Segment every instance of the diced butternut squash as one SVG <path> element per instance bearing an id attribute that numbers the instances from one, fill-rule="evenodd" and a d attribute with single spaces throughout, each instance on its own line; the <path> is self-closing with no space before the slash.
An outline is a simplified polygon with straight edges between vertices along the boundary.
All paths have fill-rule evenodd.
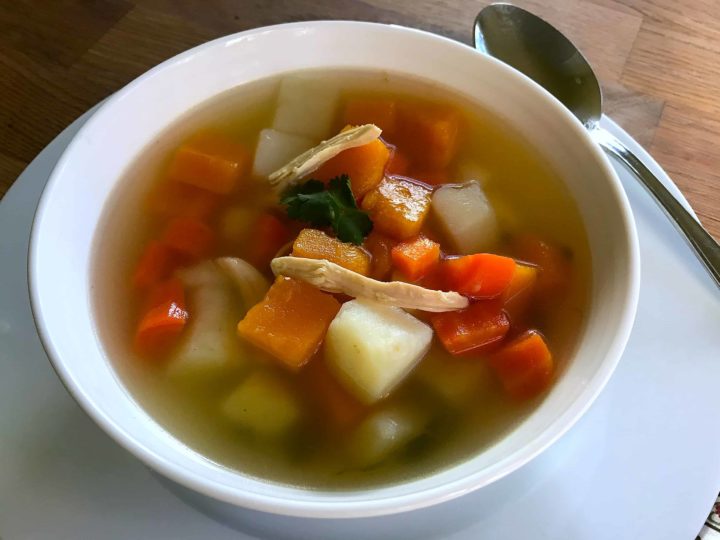
<path id="1" fill-rule="evenodd" d="M 438 268 L 439 279 L 442 287 L 461 294 L 477 298 L 493 298 L 502 294 L 508 287 L 513 277 L 516 265 L 515 260 L 511 258 L 488 253 L 482 253 L 445 259 Z"/>
<path id="2" fill-rule="evenodd" d="M 178 346 L 173 352 L 167 367 L 168 374 L 173 378 L 191 383 L 201 383 L 209 378 L 233 374 L 246 366 L 246 359 L 243 355 L 234 331 L 233 319 L 238 315 L 229 281 L 212 261 L 204 261 L 194 266 L 178 271 L 178 275 L 186 288 L 188 297 L 188 310 L 191 315 Z"/>
<path id="3" fill-rule="evenodd" d="M 372 403 L 388 395 L 405 377 L 429 350 L 433 330 L 429 326 L 397 307 L 383 305 L 365 300 L 357 299 L 344 304 L 330 325 L 326 338 L 325 357 L 329 367 L 346 389 L 363 402 Z"/>
<path id="4" fill-rule="evenodd" d="M 420 363 L 413 373 L 413 377 L 428 391 L 439 398 L 448 405 L 460 411 L 477 399 L 477 396 L 490 393 L 494 382 L 493 374 L 486 362 L 451 355 L 440 346 L 434 346 L 433 350 Z"/>
<path id="5" fill-rule="evenodd" d="M 513 322 L 515 323 L 523 320 L 529 307 L 529 304 L 532 298 L 538 274 L 538 268 L 533 265 L 518 263 L 515 268 L 511 282 L 500 298 L 504 305 L 505 310 L 510 316 Z"/>
<path id="6" fill-rule="evenodd" d="M 211 132 L 201 132 L 176 151 L 168 168 L 168 177 L 173 180 L 182 183 L 191 185 L 218 194 L 226 194 L 235 190 L 248 168 L 250 157 L 248 149 L 242 144 L 235 141 L 224 135 Z"/>
<path id="7" fill-rule="evenodd" d="M 344 388 L 330 371 L 322 359 L 318 359 L 309 363 L 307 367 L 302 371 L 302 375 L 307 383 L 307 388 L 311 398 L 318 408 L 320 416 L 336 428 L 345 429 L 356 424 L 365 414 L 367 408 Z"/>
<path id="8" fill-rule="evenodd" d="M 304 282 L 279 276 L 263 300 L 252 308 L 238 324 L 238 334 L 250 343 L 272 355 L 288 368 L 296 370 L 306 364 L 319 348 L 326 334 L 328 327 L 340 308 L 340 303 L 333 297 Z"/>
<path id="9" fill-rule="evenodd" d="M 364 198 L 361 205 L 363 210 L 368 212 L 376 229 L 382 233 L 399 240 L 405 240 L 418 235 L 430 208 L 430 189 L 400 177 L 385 177 L 377 187 L 369 192 Z"/>
<path id="10" fill-rule="evenodd" d="M 397 106 L 394 100 L 378 98 L 372 99 L 355 98 L 348 101 L 345 107 L 343 119 L 346 124 L 356 125 L 373 124 L 379 127 L 383 132 L 383 136 L 391 136 L 395 133 L 397 120 Z"/>
<path id="11" fill-rule="evenodd" d="M 207 225 L 198 219 L 189 217 L 177 217 L 170 221 L 166 226 L 162 235 L 162 239 L 163 243 L 178 253 L 191 258 L 200 258 L 209 254 L 213 247 L 215 240 L 215 236 L 213 230 Z"/>
<path id="12" fill-rule="evenodd" d="M 287 76 L 281 81 L 278 95 L 277 106 L 272 127 L 277 131 L 304 136 L 315 140 L 319 140 L 328 137 L 336 112 L 339 94 L 338 89 L 333 87 L 331 82 L 326 78 L 319 78 L 303 75 Z"/>
<path id="13" fill-rule="evenodd" d="M 262 271 L 268 267 L 270 261 L 282 247 L 290 241 L 291 232 L 288 226 L 276 216 L 270 213 L 265 213 L 259 216 L 253 227 L 252 234 L 252 240 L 247 244 L 245 256 L 246 260 Z"/>
<path id="14" fill-rule="evenodd" d="M 171 218 L 180 216 L 201 219 L 207 219 L 220 204 L 220 197 L 212 192 L 189 185 L 176 182 L 165 182 L 152 191 L 148 199 L 148 206 L 152 213 L 164 218 Z"/>
<path id="15" fill-rule="evenodd" d="M 326 162 L 316 171 L 312 173 L 312 177 L 326 182 L 345 173 L 349 176 L 353 193 L 357 199 L 361 199 L 366 193 L 377 186 L 382 179 L 390 154 L 390 150 L 381 140 L 377 139 L 366 144 L 345 150 Z"/>
<path id="16" fill-rule="evenodd" d="M 526 399 L 531 398 L 539 394 L 549 387 L 553 377 L 554 364 L 551 353 L 541 335 L 534 331 L 529 331 L 516 338 L 490 357 L 489 364 L 498 376 L 508 394 L 517 399 Z"/>
<path id="17" fill-rule="evenodd" d="M 477 353 L 484 352 L 491 346 L 502 340 L 508 332 L 510 325 L 509 319 L 502 308 L 502 303 L 497 301 L 479 301 L 462 310 L 435 314 L 430 318 L 435 331 L 446 350 L 452 354 Z"/>
<path id="18" fill-rule="evenodd" d="M 411 282 L 417 281 L 423 277 L 429 272 L 438 264 L 440 256 L 440 245 L 424 236 L 421 235 L 411 240 L 400 243 L 393 247 L 391 253 L 393 265 Z"/>
<path id="19" fill-rule="evenodd" d="M 226 399 L 222 405 L 222 411 L 227 419 L 240 428 L 251 431 L 261 436 L 273 438 L 287 435 L 301 418 L 302 414 L 301 404 L 290 385 L 278 375 L 267 371 L 259 371 L 249 375 Z"/>
<path id="20" fill-rule="evenodd" d="M 293 159 L 314 146 L 318 140 L 309 137 L 282 132 L 274 129 L 264 129 L 259 134 L 252 168 L 253 176 L 266 177 L 285 165 Z"/>
<path id="21" fill-rule="evenodd" d="M 396 148 L 391 151 L 391 155 L 386 166 L 386 175 L 391 176 L 406 176 L 410 166 L 409 160 L 405 154 Z"/>
<path id="22" fill-rule="evenodd" d="M 348 448 L 349 458 L 356 467 L 363 468 L 378 464 L 400 450 L 413 440 L 422 435 L 428 423 L 430 416 L 427 410 L 417 403 L 392 403 L 374 412 L 360 423 L 349 439 Z"/>
<path id="23" fill-rule="evenodd" d="M 141 255 L 132 278 L 134 286 L 140 288 L 150 287 L 169 276 L 178 263 L 177 256 L 170 248 L 163 243 L 156 241 L 150 241 Z"/>
<path id="24" fill-rule="evenodd" d="M 460 125 L 460 115 L 454 108 L 427 103 L 405 104 L 399 108 L 399 146 L 408 153 L 412 161 L 423 167 L 434 169 L 445 169 L 455 156 L 457 147 L 457 137 Z"/>
<path id="25" fill-rule="evenodd" d="M 513 244 L 514 250 L 519 259 L 538 265 L 537 294 L 544 300 L 556 300 L 566 291 L 571 279 L 571 264 L 569 258 L 559 246 L 531 234 L 525 234 L 514 239 Z"/>
<path id="26" fill-rule="evenodd" d="M 392 269 L 391 249 L 398 243 L 394 240 L 374 230 L 365 239 L 363 246 L 372 256 L 370 277 L 379 280 L 384 280 L 388 278 Z"/>
<path id="27" fill-rule="evenodd" d="M 363 275 L 369 275 L 371 266 L 371 259 L 369 254 L 363 249 L 350 243 L 345 243 L 328 235 L 322 231 L 315 229 L 303 229 L 295 239 L 292 252 L 293 256 L 316 259 L 325 259 Z"/>
<path id="28" fill-rule="evenodd" d="M 450 185 L 441 187 L 434 192 L 432 198 L 432 212 L 433 218 L 458 254 L 469 254 L 493 250 L 498 243 L 499 231 L 494 211 L 478 182 L 472 181 L 459 186 Z"/>

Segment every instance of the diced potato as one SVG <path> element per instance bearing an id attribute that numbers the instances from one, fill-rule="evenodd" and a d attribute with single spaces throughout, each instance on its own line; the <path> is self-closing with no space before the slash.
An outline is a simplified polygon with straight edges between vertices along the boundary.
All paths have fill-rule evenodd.
<path id="1" fill-rule="evenodd" d="M 369 275 L 371 262 L 370 255 L 363 249 L 350 243 L 345 243 L 328 235 L 322 231 L 315 229 L 303 229 L 294 241 L 292 255 L 299 257 L 328 260 L 343 267 L 363 275 Z"/>
<path id="2" fill-rule="evenodd" d="M 259 135 L 253 165 L 253 176 L 266 177 L 282 167 L 299 155 L 316 145 L 316 139 L 308 137 L 284 132 L 273 129 L 263 129 Z"/>
<path id="3" fill-rule="evenodd" d="M 250 430 L 262 436 L 269 437 L 277 437 L 287 434 L 296 424 L 301 416 L 301 406 L 298 399 L 288 384 L 277 375 L 263 371 L 258 371 L 248 376 L 227 398 L 222 405 L 222 412 L 228 419 L 240 428 Z"/>
<path id="4" fill-rule="evenodd" d="M 199 380 L 207 377 L 225 373 L 229 370 L 236 370 L 244 366 L 245 360 L 234 332 L 234 322 L 237 318 L 236 308 L 233 304 L 233 295 L 228 282 L 224 275 L 212 261 L 205 261 L 191 268 L 182 271 L 178 274 L 187 289 L 190 318 L 180 343 L 172 355 L 167 367 L 168 373 L 174 377 Z"/>
<path id="5" fill-rule="evenodd" d="M 369 213 L 376 229 L 380 232 L 399 240 L 405 240 L 418 234 L 430 208 L 431 194 L 430 189 L 402 178 L 385 177 L 376 188 L 367 193 L 362 202 L 362 209 Z"/>
<path id="6" fill-rule="evenodd" d="M 363 420 L 354 431 L 349 440 L 348 449 L 349 458 L 357 467 L 364 468 L 377 464 L 399 450 L 409 442 L 421 435 L 429 420 L 429 416 L 424 408 L 419 407 L 412 403 L 395 403 L 387 406 L 375 412 Z"/>
<path id="7" fill-rule="evenodd" d="M 447 353 L 443 347 L 436 346 L 418 366 L 413 373 L 413 377 L 426 389 L 435 395 L 451 407 L 461 410 L 479 395 L 490 391 L 493 383 L 493 376 L 484 359 L 474 358 L 458 358 Z"/>
<path id="8" fill-rule="evenodd" d="M 459 254 L 471 254 L 492 250 L 498 241 L 499 232 L 494 211 L 478 182 L 472 181 L 459 186 L 444 186 L 435 191 L 432 198 L 432 210 L 434 218 L 440 226 Z"/>
<path id="9" fill-rule="evenodd" d="M 364 402 L 372 403 L 388 395 L 405 377 L 423 357 L 429 348 L 432 338 L 432 328 L 399 308 L 357 299 L 345 303 L 329 326 L 325 344 L 325 357 L 329 367 L 347 389 Z"/>
<path id="10" fill-rule="evenodd" d="M 338 90 L 330 85 L 327 80 L 301 76 L 292 76 L 281 80 L 276 111 L 273 124 L 274 129 L 280 131 L 317 139 L 326 138 L 330 131 L 337 107 L 339 94 Z"/>
<path id="11" fill-rule="evenodd" d="M 252 232 L 252 228 L 260 215 L 260 211 L 256 207 L 240 206 L 231 206 L 221 213 L 219 220 L 219 233 L 224 241 L 234 246 L 241 245 L 247 240 Z"/>

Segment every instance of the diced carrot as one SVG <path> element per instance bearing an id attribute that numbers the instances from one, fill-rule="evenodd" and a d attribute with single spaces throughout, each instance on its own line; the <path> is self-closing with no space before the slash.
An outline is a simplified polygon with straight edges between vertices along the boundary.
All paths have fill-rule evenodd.
<path id="1" fill-rule="evenodd" d="M 363 275 L 369 275 L 371 267 L 371 258 L 368 252 L 361 248 L 352 244 L 342 242 L 336 238 L 331 237 L 322 231 L 315 229 L 303 229 L 294 241 L 292 254 L 293 256 L 317 259 L 325 259 Z"/>
<path id="2" fill-rule="evenodd" d="M 386 166 L 386 174 L 390 176 L 406 176 L 410 166 L 409 160 L 405 154 L 395 147 Z"/>
<path id="3" fill-rule="evenodd" d="M 168 276 L 174 269 L 178 261 L 176 256 L 169 247 L 158 241 L 151 241 L 147 245 L 140 258 L 133 276 L 133 285 L 139 288 L 145 288 L 153 285 Z"/>
<path id="4" fill-rule="evenodd" d="M 243 320 L 238 323 L 238 334 L 257 347 L 269 353 L 290 369 L 297 370 L 309 361 L 321 345 L 330 323 L 340 308 L 340 303 L 332 296 L 304 282 L 279 276 L 262 301 L 250 309 Z"/>
<path id="5" fill-rule="evenodd" d="M 171 277 L 163 281 L 156 283 L 148 292 L 146 296 L 142 301 L 146 311 L 154 307 L 170 302 L 174 303 L 182 309 L 185 309 L 185 295 L 184 286 L 181 280 L 176 277 Z"/>
<path id="6" fill-rule="evenodd" d="M 307 367 L 303 370 L 302 375 L 306 380 L 311 399 L 318 406 L 322 418 L 327 419 L 335 428 L 346 429 L 357 423 L 364 415 L 366 411 L 366 407 L 349 393 L 343 387 L 330 372 L 322 358 L 317 358 L 308 363 Z"/>
<path id="7" fill-rule="evenodd" d="M 348 149 L 324 163 L 312 176 L 317 179 L 326 182 L 345 173 L 349 176 L 353 193 L 357 199 L 361 198 L 370 190 L 376 187 L 381 180 L 383 176 L 387 162 L 390 156 L 390 149 L 380 140 L 376 139 L 364 145 Z"/>
<path id="8" fill-rule="evenodd" d="M 457 139 L 460 123 L 460 116 L 456 109 L 449 107 L 426 103 L 408 104 L 399 107 L 399 146 L 408 153 L 412 160 L 422 166 L 431 169 L 444 169 L 449 165 L 456 153 Z"/>
<path id="9" fill-rule="evenodd" d="M 422 182 L 433 186 L 448 183 L 451 181 L 447 170 L 441 169 L 411 169 L 407 174 L 407 176 Z"/>
<path id="10" fill-rule="evenodd" d="M 257 268 L 262 271 L 266 269 L 269 263 L 278 251 L 286 244 L 290 241 L 291 233 L 289 227 L 273 214 L 269 213 L 263 213 L 257 220 L 253 228 L 252 240 L 247 247 L 246 259 Z"/>
<path id="11" fill-rule="evenodd" d="M 209 254 L 213 246 L 215 239 L 214 231 L 207 225 L 198 219 L 189 217 L 177 217 L 170 221 L 166 226 L 162 235 L 162 240 L 166 245 L 180 254 L 192 258 L 199 258 Z"/>
<path id="12" fill-rule="evenodd" d="M 509 285 L 512 279 L 516 264 L 512 258 L 486 253 L 482 253 L 445 259 L 438 268 L 439 278 L 445 288 L 469 296 L 480 298 L 493 298 L 501 294 Z"/>
<path id="13" fill-rule="evenodd" d="M 350 100 L 346 105 L 343 118 L 346 124 L 357 125 L 361 125 L 371 123 L 381 128 L 384 136 L 392 136 L 396 128 L 396 105 L 395 101 L 388 99 L 365 99 L 359 98 Z"/>
<path id="14" fill-rule="evenodd" d="M 537 280 L 538 268 L 533 265 L 517 263 L 510 283 L 500 297 L 504 305 L 506 311 L 510 316 L 514 324 L 524 319 L 534 292 L 534 287 Z"/>
<path id="15" fill-rule="evenodd" d="M 571 264 L 567 256 L 561 248 L 532 234 L 526 234 L 515 238 L 513 242 L 514 250 L 519 259 L 535 264 L 539 267 L 536 286 L 537 292 L 544 300 L 556 298 L 567 290 L 571 277 Z"/>
<path id="16" fill-rule="evenodd" d="M 250 162 L 250 153 L 244 145 L 235 141 L 224 135 L 211 132 L 201 132 L 191 139 L 176 151 L 168 168 L 168 177 L 175 181 L 207 190 L 214 193 L 225 194 L 232 192 L 237 186 L 247 169 Z"/>
<path id="17" fill-rule="evenodd" d="M 440 340 L 448 352 L 455 354 L 474 353 L 486 351 L 492 345 L 502 340 L 508 331 L 510 326 L 509 320 L 502 308 L 502 303 L 495 301 L 479 301 L 460 311 L 453 311 L 434 314 L 431 318 L 432 324 Z"/>
<path id="18" fill-rule="evenodd" d="M 418 235 L 430 208 L 431 194 L 429 189 L 421 185 L 400 177 L 385 177 L 377 187 L 366 195 L 361 204 L 362 209 L 369 213 L 375 227 L 380 232 L 399 240 L 405 240 Z"/>
<path id="19" fill-rule="evenodd" d="M 397 244 L 392 250 L 391 255 L 394 266 L 401 271 L 404 276 L 410 281 L 414 282 L 422 278 L 438 264 L 440 256 L 440 245 L 424 236 L 421 235 L 411 240 Z"/>
<path id="20" fill-rule="evenodd" d="M 552 380 L 554 367 L 552 355 L 541 335 L 534 331 L 528 331 L 507 344 L 499 351 L 489 357 L 489 364 L 501 381 L 507 393 L 517 399 L 526 399 L 534 397 L 547 389 Z"/>
<path id="21" fill-rule="evenodd" d="M 148 310 L 139 322 L 134 341 L 135 349 L 142 353 L 160 353 L 174 344 L 186 324 L 188 317 L 188 312 L 173 301 L 166 301 Z"/>
<path id="22" fill-rule="evenodd" d="M 169 218 L 181 216 L 202 219 L 207 219 L 219 205 L 220 201 L 219 196 L 206 190 L 175 182 L 165 182 L 154 189 L 149 197 L 148 204 L 150 211 L 164 218 Z"/>
<path id="23" fill-rule="evenodd" d="M 384 280 L 389 276 L 392 266 L 391 249 L 398 242 L 374 230 L 365 239 L 363 246 L 371 255 L 372 259 L 370 276 L 375 279 Z"/>

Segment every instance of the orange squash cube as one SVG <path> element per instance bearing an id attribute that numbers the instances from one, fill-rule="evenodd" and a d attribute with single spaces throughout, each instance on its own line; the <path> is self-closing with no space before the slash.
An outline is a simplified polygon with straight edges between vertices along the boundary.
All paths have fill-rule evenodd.
<path id="1" fill-rule="evenodd" d="M 210 132 L 202 132 L 191 139 L 184 145 L 177 150 L 168 168 L 168 177 L 175 181 L 197 187 L 218 194 L 226 194 L 234 191 L 247 169 L 250 162 L 250 154 L 247 148 L 242 144 L 234 141 L 223 135 Z"/>
<path id="2" fill-rule="evenodd" d="M 270 354 L 291 370 L 298 370 L 309 361 L 319 348 L 326 334 L 328 327 L 340 308 L 340 303 L 331 295 L 323 292 L 305 282 L 285 277 L 279 276 L 262 301 L 250 309 L 244 318 L 237 325 L 238 334 L 252 344 Z"/>
<path id="3" fill-rule="evenodd" d="M 552 355 L 541 335 L 534 331 L 527 331 L 515 339 L 489 358 L 489 364 L 501 381 L 507 393 L 515 399 L 529 399 L 539 394 L 548 388 L 553 379 L 554 365 Z"/>
<path id="4" fill-rule="evenodd" d="M 370 190 L 377 186 L 383 177 L 386 165 L 390 157 L 390 149 L 380 140 L 376 139 L 364 145 L 345 150 L 322 165 L 312 176 L 322 181 L 326 182 L 345 173 L 349 176 L 353 193 L 357 199 L 361 198 Z"/>
<path id="5" fill-rule="evenodd" d="M 366 195 L 362 202 L 362 209 L 369 213 L 376 229 L 380 232 L 399 240 L 405 240 L 418 235 L 430 208 L 431 196 L 431 191 L 427 188 L 403 178 L 391 177 L 385 177 L 377 187 Z"/>
<path id="6" fill-rule="evenodd" d="M 454 108 L 424 103 L 401 106 L 400 111 L 399 125 L 400 131 L 399 146 L 410 154 L 412 160 L 425 168 L 437 170 L 446 168 L 454 157 L 457 149 L 457 137 L 460 125 L 460 115 Z"/>
<path id="7" fill-rule="evenodd" d="M 346 124 L 357 125 L 361 125 L 371 123 L 379 127 L 382 131 L 384 136 L 392 136 L 395 132 L 397 111 L 396 102 L 388 99 L 362 99 L 358 98 L 349 101 L 346 106 L 344 113 L 344 120 Z"/>
<path id="8" fill-rule="evenodd" d="M 294 241 L 292 256 L 316 259 L 325 259 L 348 269 L 364 275 L 369 275 L 371 266 L 370 255 L 363 249 L 352 244 L 342 242 L 336 238 L 331 237 L 322 231 L 315 229 L 303 229 Z"/>
<path id="9" fill-rule="evenodd" d="M 370 277 L 379 280 L 384 280 L 388 278 L 392 269 L 392 263 L 391 252 L 393 248 L 397 243 L 396 241 L 374 230 L 366 237 L 363 246 L 372 256 Z"/>

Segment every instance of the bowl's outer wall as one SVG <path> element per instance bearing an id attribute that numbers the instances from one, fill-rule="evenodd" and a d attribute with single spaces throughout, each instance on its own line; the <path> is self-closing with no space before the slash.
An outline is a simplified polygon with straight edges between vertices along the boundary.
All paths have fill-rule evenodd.
<path id="1" fill-rule="evenodd" d="M 31 301 L 40 337 L 60 377 L 77 401 L 105 431 L 147 464 L 181 484 L 221 500 L 259 510 L 309 517 L 358 517 L 398 512 L 438 503 L 485 485 L 526 463 L 564 433 L 587 409 L 609 378 L 629 337 L 638 296 L 639 266 L 637 239 L 627 199 L 610 165 L 579 124 L 554 98 L 521 74 L 459 43 L 417 30 L 369 23 L 318 22 L 288 24 L 243 32 L 199 46 L 156 67 L 111 97 L 77 135 L 56 166 L 40 201 L 32 232 L 29 265 Z M 592 309 L 576 357 L 548 397 L 520 427 L 479 456 L 444 472 L 401 485 L 354 492 L 311 491 L 267 483 L 230 471 L 191 451 L 156 424 L 129 395 L 116 376 L 97 333 L 91 310 L 91 270 L 93 237 L 105 203 L 127 166 L 171 123 L 190 108 L 226 90 L 250 81 L 302 68 L 337 68 L 380 69 L 441 82 L 498 114 L 538 148 L 565 179 L 586 223 L 593 261 Z"/>

